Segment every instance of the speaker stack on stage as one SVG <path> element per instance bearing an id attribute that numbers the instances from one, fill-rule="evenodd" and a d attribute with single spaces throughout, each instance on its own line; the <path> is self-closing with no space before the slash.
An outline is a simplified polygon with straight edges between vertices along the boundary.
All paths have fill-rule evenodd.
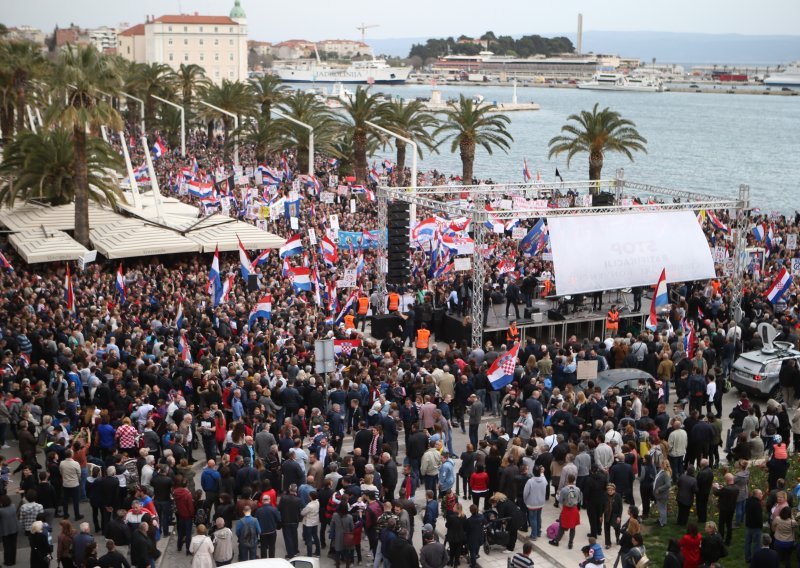
<path id="1" fill-rule="evenodd" d="M 548 320 L 553 321 L 564 321 L 565 317 L 562 315 L 558 309 L 548 309 L 547 314 Z"/>
<path id="2" fill-rule="evenodd" d="M 602 193 L 592 195 L 592 207 L 607 206 L 614 206 L 615 197 L 613 193 L 607 192 L 600 192 Z"/>
<path id="3" fill-rule="evenodd" d="M 410 280 L 410 266 L 408 253 L 410 246 L 410 207 L 408 203 L 397 201 L 388 203 L 387 219 L 388 223 L 387 257 L 388 261 L 387 284 L 398 285 L 407 284 Z"/>
<path id="4" fill-rule="evenodd" d="M 398 314 L 377 314 L 372 317 L 371 326 L 371 336 L 380 340 L 384 339 L 389 331 L 394 332 L 396 338 L 402 331 L 402 326 L 403 320 Z"/>
<path id="5" fill-rule="evenodd" d="M 543 319 L 543 315 L 540 309 L 535 307 L 526 307 L 524 310 L 524 318 L 533 322 L 534 323 L 542 323 Z"/>

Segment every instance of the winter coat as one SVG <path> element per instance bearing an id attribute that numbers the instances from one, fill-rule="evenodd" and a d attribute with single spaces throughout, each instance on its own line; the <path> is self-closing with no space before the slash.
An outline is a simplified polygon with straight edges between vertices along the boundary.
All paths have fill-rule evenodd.
<path id="1" fill-rule="evenodd" d="M 206 535 L 195 535 L 191 540 L 189 548 L 189 552 L 193 554 L 191 568 L 215 568 L 214 555 L 214 545 L 210 537 Z"/>
<path id="2" fill-rule="evenodd" d="M 653 493 L 654 499 L 658 502 L 666 502 L 669 497 L 669 493 L 671 482 L 670 476 L 666 474 L 662 469 L 656 476 L 654 484 Z"/>
<path id="3" fill-rule="evenodd" d="M 348 514 L 341 516 L 338 512 L 333 515 L 331 521 L 331 525 L 334 532 L 334 536 L 332 542 L 332 546 L 335 551 L 351 550 L 353 546 L 344 547 L 344 533 L 352 533 L 354 529 L 354 525 L 352 516 Z"/>
<path id="4" fill-rule="evenodd" d="M 220 562 L 226 562 L 232 560 L 234 551 L 233 544 L 233 533 L 229 528 L 225 527 L 214 532 L 213 541 L 214 548 L 213 555 L 215 561 Z"/>
<path id="5" fill-rule="evenodd" d="M 543 475 L 532 477 L 526 482 L 524 489 L 523 496 L 525 504 L 528 509 L 540 509 L 544 506 L 546 499 L 547 482 Z"/>

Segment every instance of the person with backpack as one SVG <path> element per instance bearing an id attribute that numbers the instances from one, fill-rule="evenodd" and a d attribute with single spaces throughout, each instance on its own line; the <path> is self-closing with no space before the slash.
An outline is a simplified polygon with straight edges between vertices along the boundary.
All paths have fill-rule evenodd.
<path id="1" fill-rule="evenodd" d="M 244 515 L 237 523 L 235 531 L 239 545 L 239 562 L 257 559 L 256 552 L 261 532 L 261 528 L 257 519 L 251 516 L 251 510 L 250 506 L 245 506 L 243 510 Z"/>
<path id="2" fill-rule="evenodd" d="M 576 479 L 574 475 L 570 474 L 567 478 L 567 484 L 563 487 L 559 493 L 559 501 L 562 506 L 559 518 L 559 527 L 557 536 L 548 543 L 554 546 L 558 546 L 565 532 L 569 531 L 568 549 L 573 549 L 576 528 L 580 523 L 580 512 L 579 507 L 582 502 L 582 494 L 579 488 L 575 485 Z"/>

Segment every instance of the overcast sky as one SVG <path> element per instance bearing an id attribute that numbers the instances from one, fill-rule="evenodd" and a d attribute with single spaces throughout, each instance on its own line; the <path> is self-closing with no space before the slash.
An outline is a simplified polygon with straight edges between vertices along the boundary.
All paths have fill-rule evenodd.
<path id="1" fill-rule="evenodd" d="M 483 0 L 297 0 L 241 0 L 248 17 L 249 34 L 252 39 L 276 41 L 292 38 L 322 39 L 327 38 L 358 38 L 360 33 L 354 28 L 361 23 L 380 24 L 378 28 L 367 30 L 367 38 L 430 37 L 465 34 L 478 35 L 487 30 L 502 34 L 567 32 L 575 29 L 577 12 L 584 14 L 584 30 L 627 31 L 659 31 L 772 35 L 797 35 L 800 18 L 800 0 L 766 0 L 760 3 L 749 0 L 677 0 L 663 1 L 641 0 L 509 0 L 494 2 Z M 210 15 L 228 15 L 234 0 L 1 0 L 0 21 L 10 26 L 26 24 L 49 31 L 56 25 L 67 26 L 72 22 L 83 27 L 141 23 L 146 14 L 200 13 Z"/>

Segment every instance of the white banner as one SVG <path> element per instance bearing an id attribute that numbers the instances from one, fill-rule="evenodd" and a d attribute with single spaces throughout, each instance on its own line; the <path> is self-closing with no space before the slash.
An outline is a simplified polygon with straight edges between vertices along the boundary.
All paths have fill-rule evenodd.
<path id="1" fill-rule="evenodd" d="M 694 214 L 690 211 L 586 216 L 565 216 L 548 218 L 548 226 L 553 255 L 556 284 L 559 295 L 569 295 L 604 290 L 611 290 L 637 286 L 651 286 L 655 284 L 662 270 L 666 269 L 667 282 L 703 280 L 715 277 L 714 263 L 707 242 Z M 596 238 L 591 254 L 587 255 L 585 249 L 574 244 L 585 241 L 587 234 Z"/>

